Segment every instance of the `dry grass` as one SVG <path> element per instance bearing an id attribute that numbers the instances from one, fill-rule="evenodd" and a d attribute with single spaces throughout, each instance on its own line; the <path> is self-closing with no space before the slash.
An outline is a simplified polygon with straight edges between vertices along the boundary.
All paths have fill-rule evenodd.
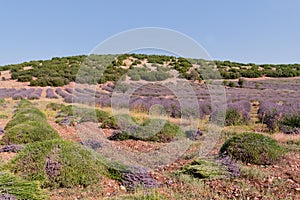
<path id="1" fill-rule="evenodd" d="M 293 134 L 292 134 L 276 133 L 275 134 L 269 135 L 271 137 L 281 143 L 285 143 L 289 141 L 293 141 L 295 142 L 300 140 L 300 134 L 297 135 Z"/>

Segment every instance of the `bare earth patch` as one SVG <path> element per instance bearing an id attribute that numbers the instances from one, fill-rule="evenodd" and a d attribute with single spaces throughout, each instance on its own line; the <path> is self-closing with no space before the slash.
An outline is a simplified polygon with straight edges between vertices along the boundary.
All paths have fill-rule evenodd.
<path id="1" fill-rule="evenodd" d="M 72 141 L 76 142 L 80 142 L 81 140 L 76 131 L 75 127 L 71 126 L 60 125 L 52 121 L 48 120 L 48 122 L 59 134 L 64 140 Z"/>
<path id="2" fill-rule="evenodd" d="M 153 151 L 157 150 L 164 145 L 161 142 L 161 144 L 153 142 L 149 142 L 136 140 L 125 140 L 123 141 L 111 141 L 111 142 L 114 146 L 135 152 L 142 152 L 144 153 Z M 103 129 L 103 132 L 106 138 L 112 135 L 114 131 L 109 129 Z"/>
<path id="3" fill-rule="evenodd" d="M 9 161 L 17 155 L 16 153 L 10 152 L 1 152 L 0 155 L 0 163 L 3 164 L 7 163 Z"/>

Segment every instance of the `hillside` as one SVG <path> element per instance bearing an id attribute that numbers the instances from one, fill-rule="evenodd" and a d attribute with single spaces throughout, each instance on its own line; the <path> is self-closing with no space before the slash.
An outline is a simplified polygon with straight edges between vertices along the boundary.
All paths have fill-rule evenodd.
<path id="1" fill-rule="evenodd" d="M 153 55 L 127 54 L 125 55 L 98 55 L 65 57 L 42 61 L 34 61 L 1 67 L 0 90 L 0 199 L 158 199 L 300 199 L 300 102 L 300 65 L 262 65 L 190 59 Z M 215 94 L 211 86 L 220 86 L 222 92 Z M 204 157 L 198 157 L 205 147 L 209 150 Z M 218 68 L 221 76 L 215 73 Z M 175 82 L 187 79 L 187 82 Z M 220 93 L 219 99 L 214 99 Z M 218 100 L 219 104 L 213 105 Z"/>
<path id="2" fill-rule="evenodd" d="M 202 77 L 208 67 L 217 67 L 222 78 L 227 79 L 235 79 L 243 77 L 248 78 L 271 77 L 293 77 L 300 76 L 300 64 L 287 64 L 277 65 L 265 64 L 259 65 L 251 63 L 246 64 L 227 61 L 207 61 L 199 59 L 178 58 L 169 56 L 133 54 L 126 54 L 122 55 L 105 55 L 77 56 L 58 58 L 54 58 L 50 60 L 43 60 L 33 61 L 10 65 L 0 67 L 0 71 L 11 70 L 11 79 L 21 82 L 30 82 L 30 86 L 61 86 L 66 85 L 70 82 L 75 81 L 79 69 L 88 68 L 94 69 L 95 73 L 104 70 L 100 80 L 89 80 L 89 83 L 105 83 L 108 81 L 116 81 L 120 79 L 125 73 L 128 79 L 135 81 L 143 80 L 148 81 L 160 81 L 175 77 L 184 78 L 189 80 L 200 81 L 204 79 L 216 78 L 213 74 Z"/>

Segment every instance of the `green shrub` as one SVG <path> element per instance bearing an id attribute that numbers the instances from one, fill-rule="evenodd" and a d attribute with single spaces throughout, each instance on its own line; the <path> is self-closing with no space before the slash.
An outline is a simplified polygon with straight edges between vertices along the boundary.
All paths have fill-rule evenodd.
<path id="1" fill-rule="evenodd" d="M 0 104 L 5 104 L 6 102 L 4 98 L 0 98 Z"/>
<path id="2" fill-rule="evenodd" d="M 68 79 L 60 77 L 44 77 L 43 79 L 39 79 L 33 80 L 30 81 L 30 86 L 39 86 L 43 87 L 50 86 L 57 87 L 67 85 L 70 81 Z"/>
<path id="3" fill-rule="evenodd" d="M 219 178 L 225 175 L 226 174 L 225 171 L 221 165 L 217 163 L 211 161 L 201 160 L 196 160 L 186 166 L 184 166 L 180 172 L 183 173 L 191 175 L 196 178 L 204 179 L 208 179 Z"/>
<path id="4" fill-rule="evenodd" d="M 238 110 L 233 108 L 228 108 L 226 111 L 225 123 L 227 126 L 231 125 L 235 125 L 239 124 L 240 118 L 240 114 Z"/>
<path id="5" fill-rule="evenodd" d="M 47 104 L 46 108 L 50 110 L 56 111 L 60 111 L 58 110 L 62 109 L 63 104 L 59 104 L 51 102 L 52 103 Z"/>
<path id="6" fill-rule="evenodd" d="M 41 182 L 42 187 L 58 188 L 61 187 L 70 187 L 78 185 L 86 186 L 99 181 L 103 175 L 107 173 L 105 164 L 94 155 L 96 153 L 82 145 L 72 142 L 60 140 L 50 140 L 46 141 L 28 144 L 23 151 L 19 153 L 20 154 L 4 166 L 15 173 L 19 174 L 27 180 L 33 181 L 36 180 Z"/>
<path id="7" fill-rule="evenodd" d="M 79 117 L 81 117 L 80 122 L 88 122 L 86 121 L 95 122 L 102 122 L 109 118 L 110 116 L 110 114 L 104 111 L 96 109 L 84 109 L 83 108 L 82 113 L 79 114 Z"/>
<path id="8" fill-rule="evenodd" d="M 38 109 L 33 107 L 30 107 L 26 108 L 22 108 L 24 109 L 18 108 L 18 110 L 13 117 L 12 120 L 9 121 L 6 126 L 6 130 L 7 129 L 13 128 L 12 127 L 26 122 L 27 121 L 38 121 L 47 123 L 46 122 L 46 116 Z"/>
<path id="9" fill-rule="evenodd" d="M 108 128 L 115 129 L 119 129 L 121 128 L 118 123 L 123 123 L 125 127 L 127 125 L 131 126 L 129 125 L 131 124 L 130 122 L 131 118 L 135 123 L 135 121 L 131 116 L 126 114 L 122 114 L 122 115 L 111 116 L 107 118 L 104 119 L 101 125 L 101 128 Z M 122 128 L 124 128 L 123 126 Z"/>
<path id="10" fill-rule="evenodd" d="M 254 133 L 243 133 L 232 138 L 226 141 L 223 145 L 220 150 L 220 154 L 227 154 L 232 158 L 246 163 L 259 164 L 272 164 L 278 161 L 279 158 L 283 155 L 284 151 L 282 147 L 274 140 L 269 137 Z"/>
<path id="11" fill-rule="evenodd" d="M 108 118 L 109 118 L 110 114 L 107 112 L 100 110 L 96 109 L 96 114 L 98 122 L 102 122 Z"/>
<path id="12" fill-rule="evenodd" d="M 159 119 L 154 119 L 150 120 L 150 119 L 143 122 L 140 126 L 134 125 L 128 126 L 127 130 L 124 131 L 116 134 L 113 137 L 114 140 L 125 140 L 129 139 L 140 140 L 148 141 L 163 142 L 169 142 L 175 137 L 180 135 L 180 133 L 183 134 L 178 126 L 167 121 L 163 124 L 165 122 Z M 151 123 L 151 127 L 147 126 Z M 158 128 L 161 127 L 163 128 Z"/>
<path id="13" fill-rule="evenodd" d="M 60 137 L 56 130 L 55 130 L 48 124 L 43 121 L 40 122 L 36 121 L 28 121 L 16 125 L 6 130 L 6 132 L 1 141 L 2 143 L 9 144 L 23 144 L 35 142 L 60 138 Z"/>
<path id="14" fill-rule="evenodd" d="M 46 192 L 40 188 L 40 186 L 39 182 L 35 181 L 30 182 L 22 179 L 22 178 L 8 172 L 1 172 L 0 175 L 0 188 L 1 194 L 8 194 L 14 196 L 18 199 L 42 200 L 49 199 L 49 197 Z"/>
<path id="15" fill-rule="evenodd" d="M 236 108 L 232 107 L 230 107 L 226 110 L 225 119 L 225 125 L 227 126 L 236 125 L 247 124 L 250 120 L 250 118 L 247 113 L 245 113 L 241 111 Z"/>
<path id="16" fill-rule="evenodd" d="M 46 116 L 38 109 L 32 106 L 30 102 L 26 100 L 21 100 L 17 108 L 16 112 L 13 117 L 7 124 L 5 128 L 6 129 L 6 133 L 1 140 L 1 144 L 19 144 L 35 142 L 40 141 L 53 139 L 60 138 L 59 134 L 47 123 Z"/>
<path id="17" fill-rule="evenodd" d="M 230 81 L 228 85 L 230 87 L 235 87 L 236 86 L 235 82 Z"/>
<path id="18" fill-rule="evenodd" d="M 245 83 L 245 79 L 243 78 L 239 78 L 238 81 L 238 85 L 241 87 L 243 87 Z"/>
<path id="19" fill-rule="evenodd" d="M 286 126 L 288 126 L 294 128 L 300 128 L 300 113 L 295 113 L 291 114 L 288 114 L 284 116 L 282 121 L 281 123 Z"/>
<path id="20" fill-rule="evenodd" d="M 72 105 L 68 105 L 66 106 L 62 104 L 62 106 L 60 110 L 60 112 L 66 115 L 66 116 L 70 116 L 74 115 L 73 106 Z"/>
<path id="21" fill-rule="evenodd" d="M 170 142 L 172 139 L 181 134 L 183 134 L 178 126 L 168 121 L 166 121 L 162 129 L 154 135 L 148 139 L 151 141 L 162 142 Z M 163 122 L 159 119 L 151 119 L 153 120 L 148 120 L 141 125 L 144 126 L 148 125 L 150 121 L 154 121 L 154 127 L 156 123 L 158 128 L 161 124 Z M 149 131 L 154 130 L 148 128 L 147 130 Z M 143 134 L 142 132 L 141 134 Z M 153 134 L 152 132 L 151 134 Z"/>
<path id="22" fill-rule="evenodd" d="M 19 103 L 17 107 L 19 109 L 31 107 L 33 106 L 31 102 L 25 99 L 22 99 Z"/>
<path id="23" fill-rule="evenodd" d="M 16 79 L 20 82 L 30 82 L 32 80 L 32 76 L 28 75 L 24 75 L 22 76 L 18 76 L 18 79 Z"/>

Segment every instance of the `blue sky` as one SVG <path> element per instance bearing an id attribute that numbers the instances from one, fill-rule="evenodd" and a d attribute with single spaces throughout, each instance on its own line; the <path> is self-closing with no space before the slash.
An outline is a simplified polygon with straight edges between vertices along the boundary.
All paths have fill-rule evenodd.
<path id="1" fill-rule="evenodd" d="M 193 38 L 204 47 L 213 59 L 220 60 L 227 60 L 243 62 L 268 63 L 300 63 L 300 11 L 300 1 L 294 0 L 281 1 L 277 0 L 257 0 L 247 1 L 234 0 L 222 1 L 213 0 L 175 1 L 167 0 L 163 1 L 155 0 L 148 1 L 134 0 L 127 1 L 105 0 L 86 0 L 47 0 L 29 0 L 25 1 L 9 0 L 2 0 L 0 4 L 0 65 L 36 59 L 45 59 L 59 56 L 87 54 L 98 44 L 114 34 L 131 29 L 145 27 L 159 27 L 173 29 L 183 33 Z"/>

